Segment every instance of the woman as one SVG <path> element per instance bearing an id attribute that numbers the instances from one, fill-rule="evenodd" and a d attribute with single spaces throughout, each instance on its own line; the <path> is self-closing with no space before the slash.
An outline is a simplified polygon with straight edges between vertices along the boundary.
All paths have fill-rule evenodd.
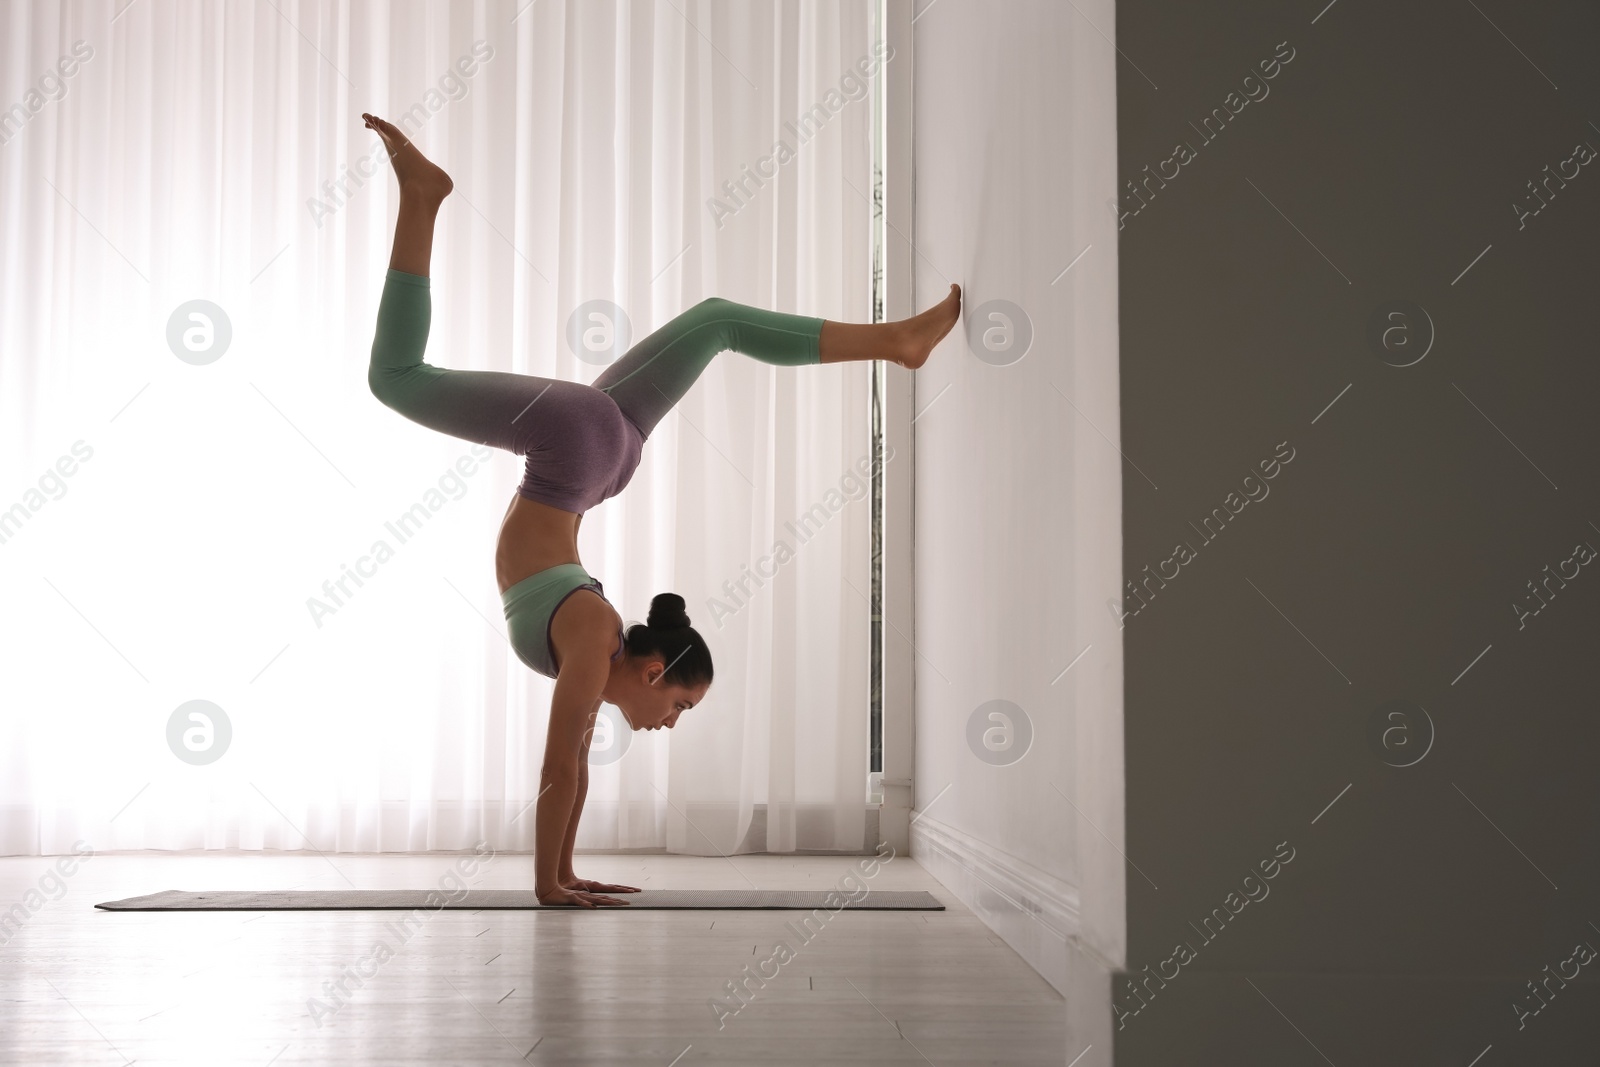
<path id="1" fill-rule="evenodd" d="M 536 818 L 536 893 L 541 904 L 588 906 L 626 904 L 603 894 L 639 890 L 576 878 L 571 853 L 587 786 L 588 746 L 600 702 L 614 703 L 633 730 L 668 728 L 703 698 L 714 676 L 709 648 L 690 625 L 683 598 L 668 592 L 654 596 L 646 623 L 623 630 L 620 616 L 578 560 L 577 533 L 584 512 L 627 486 L 651 430 L 720 351 L 731 349 L 771 364 L 790 366 L 883 358 L 916 370 L 959 317 L 959 288 L 954 285 L 939 306 L 896 323 L 860 325 L 773 312 L 714 298 L 703 301 L 637 343 L 599 375 L 593 385 L 503 372 L 441 369 L 423 362 L 431 309 L 428 273 L 435 217 L 453 183 L 392 124 L 364 112 L 365 124 L 383 139 L 399 182 L 400 201 L 390 265 L 380 300 L 368 385 L 380 402 L 426 427 L 525 456 L 525 475 L 501 525 L 495 566 L 513 650 L 525 665 L 555 680 Z"/>

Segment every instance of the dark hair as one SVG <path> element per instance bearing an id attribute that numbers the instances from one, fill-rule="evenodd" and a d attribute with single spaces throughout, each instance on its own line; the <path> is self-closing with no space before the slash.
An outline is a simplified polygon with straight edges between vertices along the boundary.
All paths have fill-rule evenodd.
<path id="1" fill-rule="evenodd" d="M 630 656 L 661 657 L 668 668 L 662 679 L 665 684 L 692 688 L 702 683 L 709 684 L 713 678 L 712 659 L 707 645 L 699 633 L 691 626 L 684 599 L 677 594 L 668 592 L 653 596 L 646 623 L 630 625 L 625 634 L 626 653 Z"/>

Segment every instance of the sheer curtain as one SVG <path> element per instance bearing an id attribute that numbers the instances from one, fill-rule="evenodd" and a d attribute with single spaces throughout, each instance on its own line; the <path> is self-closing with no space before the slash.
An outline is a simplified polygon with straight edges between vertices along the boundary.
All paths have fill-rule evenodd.
<path id="1" fill-rule="evenodd" d="M 365 369 L 397 204 L 392 175 L 361 110 L 390 117 L 455 178 L 434 243 L 430 362 L 592 381 L 613 354 L 707 295 L 854 322 L 870 318 L 870 88 L 887 58 L 873 48 L 867 0 L 383 3 L 119 1 L 114 4 L 5 4 L 0 18 L 0 468 L 0 854 L 202 848 L 377 851 L 533 847 L 533 813 L 552 685 L 509 654 L 492 563 L 497 528 L 519 477 L 519 459 L 430 432 L 387 411 L 366 392 Z M 653 593 L 679 591 L 713 650 L 717 674 L 707 698 L 670 733 L 598 734 L 579 846 L 725 854 L 748 849 L 761 811 L 769 851 L 863 845 L 868 743 L 869 363 L 781 369 L 724 353 L 653 434 L 629 489 L 585 516 L 579 552 L 628 623 L 642 618 Z"/>

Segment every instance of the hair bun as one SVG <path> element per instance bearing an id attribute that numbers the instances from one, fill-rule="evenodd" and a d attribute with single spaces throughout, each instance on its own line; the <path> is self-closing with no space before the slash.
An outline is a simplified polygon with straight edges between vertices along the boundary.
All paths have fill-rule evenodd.
<path id="1" fill-rule="evenodd" d="M 661 629 L 685 628 L 690 626 L 690 621 L 686 611 L 686 601 L 676 593 L 661 593 L 653 597 L 646 624 L 652 628 Z"/>

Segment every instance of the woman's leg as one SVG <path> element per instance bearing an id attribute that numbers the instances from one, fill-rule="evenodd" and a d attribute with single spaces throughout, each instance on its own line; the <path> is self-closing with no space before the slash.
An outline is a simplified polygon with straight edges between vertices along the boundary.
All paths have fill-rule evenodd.
<path id="1" fill-rule="evenodd" d="M 699 302 L 632 346 L 595 379 L 592 386 L 606 392 L 646 438 L 666 412 L 682 398 L 715 355 L 729 349 L 773 365 L 796 366 L 818 363 L 823 319 L 770 311 L 714 297 Z"/>
<path id="2" fill-rule="evenodd" d="M 453 188 L 453 183 L 444 171 L 423 156 L 398 127 L 367 113 L 362 113 L 366 126 L 379 134 L 391 159 L 400 187 L 400 203 L 390 263 L 391 269 L 422 277 L 428 277 L 435 219 L 441 203 Z"/>
<path id="3" fill-rule="evenodd" d="M 885 359 L 912 370 L 920 368 L 936 345 L 956 323 L 960 308 L 960 288 L 953 283 L 950 290 L 941 302 L 913 317 L 889 323 L 861 324 L 825 321 L 820 338 L 820 362 L 825 363 Z"/>
<path id="4" fill-rule="evenodd" d="M 427 364 L 423 359 L 431 321 L 430 262 L 434 225 L 440 204 L 453 186 L 444 171 L 426 159 L 396 126 L 366 114 L 367 125 L 383 137 L 399 181 L 400 203 L 391 258 L 379 306 L 368 376 L 370 390 L 385 405 L 423 426 L 466 440 L 483 443 L 521 455 L 540 445 L 552 420 L 533 406 L 543 397 L 549 411 L 567 394 L 585 388 L 574 383 L 505 372 L 445 369 Z"/>
<path id="5" fill-rule="evenodd" d="M 773 365 L 790 366 L 876 359 L 886 359 L 915 369 L 954 323 L 959 311 L 959 289 L 955 285 L 944 302 L 916 317 L 894 323 L 851 324 L 772 311 L 714 297 L 702 301 L 637 343 L 595 379 L 593 386 L 608 394 L 645 436 L 684 395 L 716 354 L 729 349 Z"/>
<path id="6" fill-rule="evenodd" d="M 592 384 L 609 395 L 646 438 L 666 412 L 682 398 L 714 356 L 729 349 L 773 365 L 787 366 L 885 359 L 914 370 L 921 366 L 936 343 L 952 328 L 960 313 L 960 288 L 954 285 L 941 303 L 916 316 L 892 323 L 854 324 L 771 311 L 719 298 L 708 298 L 672 320 L 636 344 L 598 376 Z"/>

